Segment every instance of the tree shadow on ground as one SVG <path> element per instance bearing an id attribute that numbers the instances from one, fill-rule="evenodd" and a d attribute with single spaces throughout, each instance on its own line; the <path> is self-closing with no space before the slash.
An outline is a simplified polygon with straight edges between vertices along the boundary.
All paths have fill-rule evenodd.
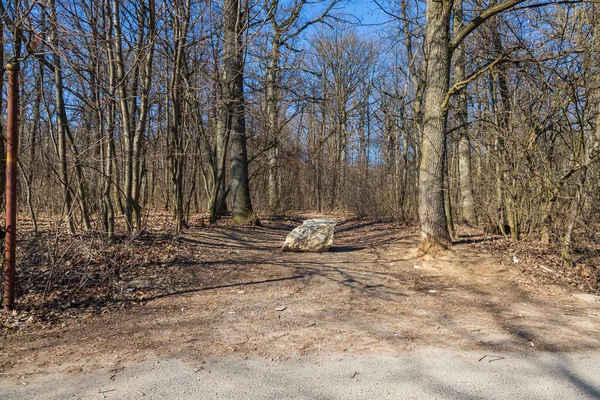
<path id="1" fill-rule="evenodd" d="M 267 226 L 263 228 L 218 228 L 201 229 L 178 239 L 190 257 L 164 261 L 154 261 L 148 273 L 148 287 L 128 294 L 119 293 L 115 300 L 143 304 L 149 314 L 154 304 L 160 307 L 195 301 L 211 310 L 193 317 L 168 315 L 173 321 L 157 326 L 152 318 L 140 318 L 128 328 L 131 335 L 140 330 L 166 332 L 176 325 L 186 332 L 214 324 L 215 328 L 242 329 L 248 325 L 219 325 L 212 313 L 241 306 L 240 316 L 246 310 L 262 310 L 271 307 L 274 301 L 285 301 L 290 308 L 311 309 L 310 313 L 293 315 L 293 324 L 324 320 L 330 325 L 356 332 L 359 339 L 366 338 L 386 348 L 396 348 L 412 341 L 433 345 L 471 346 L 489 351 L 533 350 L 538 349 L 550 352 L 599 349 L 600 338 L 585 328 L 583 310 L 579 308 L 574 317 L 566 312 L 574 306 L 556 301 L 510 279 L 507 274 L 476 275 L 471 268 L 481 260 L 476 248 L 469 247 L 475 242 L 456 243 L 453 258 L 444 262 L 454 264 L 454 271 L 434 260 L 430 263 L 437 268 L 426 269 L 419 260 L 420 268 L 416 269 L 408 250 L 416 246 L 419 234 L 412 228 L 397 229 L 387 224 L 366 224 L 356 221 L 345 223 L 346 229 L 337 236 L 334 251 L 316 254 L 279 252 L 279 243 L 289 226 Z M 330 332 L 324 331 L 318 339 L 327 344 Z M 237 298 L 236 289 L 247 288 L 243 298 Z M 526 309 L 524 318 L 518 317 L 522 306 Z M 494 284 L 482 285 L 488 277 Z M 272 330 L 274 326 L 268 325 L 261 329 Z M 475 274 L 474 280 L 462 279 Z M 290 342 L 288 347 L 294 349 L 295 343 Z M 256 297 L 245 297 L 250 292 Z"/>
<path id="2" fill-rule="evenodd" d="M 335 253 L 346 253 L 351 252 L 360 251 L 365 249 L 365 247 L 355 246 L 332 246 L 329 251 Z"/>
<path id="3" fill-rule="evenodd" d="M 473 285 L 471 281 L 462 282 L 459 275 L 448 275 L 442 270 L 437 276 L 413 268 L 414 258 L 397 256 L 407 249 L 417 245 L 418 237 L 411 229 L 406 230 L 406 235 L 390 234 L 389 226 L 370 222 L 366 224 L 356 222 L 346 223 L 346 229 L 338 236 L 341 243 L 333 247 L 331 252 L 315 254 L 297 253 L 273 253 L 273 249 L 278 247 L 280 229 L 263 228 L 252 231 L 252 238 L 245 242 L 243 233 L 220 232 L 220 236 L 207 241 L 188 238 L 188 242 L 202 248 L 221 238 L 228 241 L 226 246 L 249 250 L 237 258 L 214 260 L 184 267 L 200 271 L 215 271 L 223 268 L 228 272 L 209 284 L 201 283 L 203 273 L 198 272 L 199 281 L 190 282 L 190 287 L 144 299 L 148 301 L 157 298 L 245 285 L 295 285 L 296 290 L 312 290 L 321 286 L 327 291 L 337 286 L 342 294 L 372 307 L 395 307 L 405 299 L 421 296 L 439 296 L 438 306 L 440 311 L 447 310 L 448 317 L 440 320 L 438 314 L 423 318 L 459 335 L 464 342 L 471 342 L 490 349 L 509 349 L 526 348 L 532 342 L 538 348 L 548 351 L 558 351 L 565 348 L 565 340 L 556 340 L 546 330 L 555 329 L 563 335 L 588 336 L 582 329 L 570 324 L 560 308 L 548 306 L 546 299 L 508 281 L 502 281 L 498 288 Z M 521 319 L 515 319 L 513 304 L 525 303 L 534 315 L 542 315 L 556 313 L 557 317 L 523 324 Z M 454 252 L 462 255 L 472 244 L 482 242 L 485 238 L 470 236 L 456 242 Z M 478 320 L 489 321 L 501 337 L 487 338 L 478 327 Z M 596 347 L 600 341 L 589 339 L 574 347 L 582 349 Z M 244 272 L 251 269 L 264 279 L 248 279 Z M 489 300 L 500 295 L 510 298 L 511 302 Z M 418 309 L 401 311 L 413 317 L 418 314 Z M 389 253 L 389 244 L 400 248 L 401 252 Z M 476 263 L 477 254 L 470 254 L 466 261 Z M 340 320 L 348 318 L 347 311 L 341 311 Z M 368 332 L 373 330 L 366 324 L 363 328 Z M 326 281 L 335 285 L 328 290 Z M 471 270 L 465 269 L 463 274 L 473 274 Z M 472 322 L 465 318 L 470 315 L 474 316 Z M 406 328 L 409 336 L 412 328 Z M 365 241 L 372 245 L 364 246 Z"/>

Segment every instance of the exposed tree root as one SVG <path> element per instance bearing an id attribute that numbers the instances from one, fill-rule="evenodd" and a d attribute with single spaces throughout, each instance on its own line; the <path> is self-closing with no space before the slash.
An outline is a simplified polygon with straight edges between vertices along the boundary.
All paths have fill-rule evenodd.
<path id="1" fill-rule="evenodd" d="M 430 235 L 425 233 L 420 234 L 422 237 L 418 247 L 418 257 L 429 256 L 434 257 L 441 254 L 450 249 L 452 245 L 451 241 L 439 241 L 435 239 Z"/>

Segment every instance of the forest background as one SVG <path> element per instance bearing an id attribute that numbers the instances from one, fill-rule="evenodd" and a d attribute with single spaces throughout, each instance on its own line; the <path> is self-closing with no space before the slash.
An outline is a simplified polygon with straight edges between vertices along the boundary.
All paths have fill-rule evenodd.
<path id="1" fill-rule="evenodd" d="M 362 2 L 287 0 L 168 1 L 68 0 L 28 1 L 18 0 L 1 2 L 2 63 L 18 61 L 20 68 L 18 202 L 22 218 L 32 222 L 27 230 L 96 234 L 109 242 L 119 235 L 137 235 L 152 228 L 152 213 L 166 210 L 172 217 L 174 233 L 180 233 L 198 213 L 210 224 L 230 215 L 236 224 L 258 224 L 261 217 L 313 210 L 320 212 L 347 211 L 357 216 L 421 225 L 421 252 L 431 252 L 451 247 L 455 223 L 477 226 L 515 241 L 527 241 L 559 247 L 565 267 L 574 267 L 598 241 L 597 226 L 600 214 L 599 160 L 600 138 L 600 12 L 595 2 L 485 1 L 400 1 Z M 2 110 L 7 110 L 5 76 L 3 82 Z"/>

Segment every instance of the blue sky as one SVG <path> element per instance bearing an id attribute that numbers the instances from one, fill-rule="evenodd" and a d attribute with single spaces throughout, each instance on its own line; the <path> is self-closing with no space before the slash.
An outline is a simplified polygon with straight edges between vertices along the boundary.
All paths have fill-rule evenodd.
<path id="1" fill-rule="evenodd" d="M 344 7 L 343 6 L 344 11 L 358 18 L 365 24 L 375 24 L 384 22 L 387 20 L 386 16 L 377 5 L 373 1 L 367 0 L 356 0 L 346 3 Z"/>
<path id="2" fill-rule="evenodd" d="M 347 14 L 353 17 L 350 21 L 360 21 L 364 26 L 358 28 L 362 31 L 368 33 L 374 33 L 381 29 L 383 29 L 384 25 L 380 25 L 390 19 L 372 0 L 352 0 L 345 3 L 338 8 L 337 7 L 338 12 Z M 386 0 L 383 0 L 378 3 L 384 4 Z"/>

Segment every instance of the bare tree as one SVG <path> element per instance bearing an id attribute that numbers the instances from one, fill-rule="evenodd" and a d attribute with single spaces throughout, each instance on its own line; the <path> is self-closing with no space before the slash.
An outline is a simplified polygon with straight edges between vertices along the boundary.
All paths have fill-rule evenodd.
<path id="1" fill-rule="evenodd" d="M 113 46 L 117 92 L 119 100 L 121 119 L 121 128 L 123 132 L 125 156 L 124 177 L 125 217 L 127 229 L 132 232 L 141 230 L 140 190 L 142 182 L 141 166 L 142 162 L 142 147 L 144 143 L 149 107 L 149 93 L 152 82 L 152 73 L 155 39 L 155 1 L 137 3 L 134 8 L 137 26 L 134 61 L 130 71 L 126 70 L 123 46 L 124 35 L 121 23 L 122 7 L 120 0 L 112 0 L 113 37 L 112 42 Z"/>
<path id="2" fill-rule="evenodd" d="M 477 217 L 475 211 L 471 166 L 471 146 L 469 136 L 469 132 L 467 108 L 467 93 L 466 88 L 461 89 L 455 94 L 456 102 L 456 106 L 453 111 L 457 128 L 456 133 L 459 138 L 459 171 L 462 219 L 468 224 L 473 226 L 477 225 Z M 465 80 L 466 76 L 466 65 L 464 43 L 458 44 L 454 53 L 454 79 L 457 83 Z M 454 29 L 456 33 L 461 29 L 464 23 L 463 8 L 462 1 L 460 0 L 454 4 Z"/>
<path id="3" fill-rule="evenodd" d="M 445 216 L 444 189 L 444 169 L 446 154 L 446 139 L 450 70 L 450 63 L 453 51 L 466 37 L 488 19 L 520 3 L 523 0 L 506 0 L 487 8 L 455 34 L 451 40 L 450 31 L 453 1 L 428 1 L 426 16 L 427 67 L 426 80 L 427 84 L 424 95 L 425 108 L 419 179 L 419 216 L 421 224 L 421 242 L 418 248 L 423 252 L 434 252 L 451 247 L 452 244 Z"/>
<path id="4" fill-rule="evenodd" d="M 179 233 L 185 224 L 184 215 L 184 195 L 183 191 L 184 169 L 184 150 L 183 113 L 184 102 L 183 95 L 183 76 L 185 68 L 187 39 L 190 15 L 190 0 L 184 0 L 175 4 L 172 17 L 174 42 L 174 48 L 172 74 L 169 86 L 169 90 L 172 110 L 171 127 L 171 137 L 172 143 L 171 150 L 172 154 L 170 159 L 172 178 L 175 196 L 175 206 L 174 210 L 176 225 L 176 232 Z"/>
<path id="5" fill-rule="evenodd" d="M 257 219 L 254 215 L 251 202 L 248 169 L 248 161 L 246 145 L 246 129 L 244 95 L 244 38 L 247 28 L 247 3 L 242 4 L 240 0 L 223 0 L 223 9 L 224 42 L 223 47 L 223 93 L 222 97 L 223 109 L 221 116 L 223 125 L 229 133 L 231 140 L 230 156 L 231 170 L 231 185 L 230 190 L 232 198 L 232 216 L 235 223 L 247 223 Z"/>

